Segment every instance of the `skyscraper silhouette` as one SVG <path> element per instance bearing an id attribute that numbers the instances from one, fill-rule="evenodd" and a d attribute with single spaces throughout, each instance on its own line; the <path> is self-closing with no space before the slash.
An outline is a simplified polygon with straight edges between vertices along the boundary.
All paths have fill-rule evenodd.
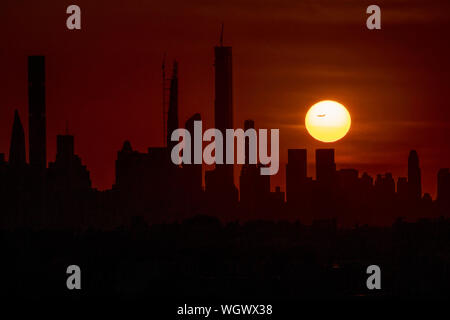
<path id="1" fill-rule="evenodd" d="M 322 185 L 330 185 L 334 183 L 335 179 L 336 170 L 336 166 L 334 156 L 334 149 L 316 149 L 316 180 Z"/>
<path id="2" fill-rule="evenodd" d="M 57 138 L 57 156 L 56 154 L 57 159 L 60 159 L 66 161 L 66 160 L 71 158 L 74 154 L 74 136 L 66 134 L 67 135 L 58 135 Z"/>
<path id="3" fill-rule="evenodd" d="M 47 166 L 46 150 L 46 115 L 45 92 L 45 56 L 30 56 L 28 59 L 28 88 L 29 110 L 29 156 L 30 164 L 33 168 L 42 170 Z"/>
<path id="4" fill-rule="evenodd" d="M 171 136 L 173 131 L 179 128 L 178 111 L 178 65 L 177 61 L 174 61 L 173 68 L 173 73 L 172 77 L 170 81 L 169 100 L 169 105 L 167 121 L 167 145 L 169 154 L 173 148 L 177 143 L 176 141 L 171 141 Z"/>
<path id="5" fill-rule="evenodd" d="M 74 136 L 66 134 L 64 135 L 57 135 L 57 153 L 55 162 L 50 162 L 48 170 L 49 184 L 54 188 L 53 192 L 74 191 L 84 190 L 85 191 L 89 190 L 91 186 L 90 174 L 85 165 L 83 165 L 80 157 L 75 154 L 74 149 Z"/>
<path id="6" fill-rule="evenodd" d="M 263 180 L 260 177 L 260 170 L 257 164 L 250 164 L 249 161 L 250 148 L 249 139 L 245 139 L 245 164 L 242 166 L 239 180 L 240 188 L 240 201 L 244 208 L 247 212 L 249 217 L 254 217 L 257 210 L 258 203 L 261 203 L 262 187 L 265 185 L 259 182 Z M 244 125 L 244 130 L 253 129 L 255 128 L 255 124 L 253 120 L 245 120 Z M 267 192 L 270 192 L 270 184 L 269 189 Z"/>
<path id="7" fill-rule="evenodd" d="M 411 150 L 408 159 L 408 184 L 409 194 L 411 198 L 416 199 L 420 199 L 422 195 L 421 180 L 421 170 L 419 164 L 419 158 L 417 153 L 415 150 Z"/>
<path id="8" fill-rule="evenodd" d="M 233 110 L 232 77 L 232 47 L 222 46 L 222 40 L 220 46 L 214 47 L 215 59 L 215 128 L 221 131 L 224 138 L 227 129 L 233 129 Z M 236 204 L 238 200 L 238 192 L 234 182 L 234 168 L 233 164 L 225 164 L 226 158 L 226 148 L 224 148 L 223 156 L 224 164 L 215 164 L 215 170 L 206 172 L 205 175 L 206 193 L 207 192 L 211 207 L 219 205 L 220 209 L 225 212 L 230 210 L 230 207 Z"/>
<path id="9" fill-rule="evenodd" d="M 26 151 L 24 130 L 17 110 L 15 110 L 14 116 L 14 120 L 12 130 L 9 157 L 9 163 L 11 166 L 20 167 L 26 165 Z"/>
<path id="10" fill-rule="evenodd" d="M 307 149 L 288 149 L 288 162 L 286 166 L 286 195 L 288 203 L 292 203 L 301 198 L 302 194 L 305 190 L 305 188 L 307 177 Z"/>
<path id="11" fill-rule="evenodd" d="M 233 127 L 233 101 L 232 78 L 232 48 L 220 45 L 214 48 L 215 56 L 215 118 L 215 128 L 221 131 L 225 138 L 225 130 Z M 216 165 L 219 176 L 221 176 L 225 184 L 234 186 L 233 165 L 223 164 L 225 165 Z M 223 155 L 224 161 L 226 158 L 226 150 L 225 149 Z"/>
<path id="12" fill-rule="evenodd" d="M 194 147 L 191 143 L 191 164 L 183 164 L 183 169 L 185 176 L 187 197 L 188 205 L 191 207 L 192 211 L 198 210 L 200 203 L 202 199 L 203 185 L 202 164 L 194 164 Z M 192 141 L 194 136 L 194 121 L 201 121 L 201 115 L 198 113 L 196 113 L 185 122 L 185 128 L 189 131 Z"/>

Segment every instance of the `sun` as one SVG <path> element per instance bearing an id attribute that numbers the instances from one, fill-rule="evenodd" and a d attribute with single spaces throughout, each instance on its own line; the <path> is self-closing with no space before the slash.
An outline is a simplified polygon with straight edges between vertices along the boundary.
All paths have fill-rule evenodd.
<path id="1" fill-rule="evenodd" d="M 323 100 L 313 105 L 306 114 L 305 123 L 307 130 L 312 137 L 320 141 L 328 143 L 337 141 L 344 137 L 348 132 L 351 125 L 351 119 L 350 114 L 346 108 L 341 104 L 335 101 L 329 100 Z"/>

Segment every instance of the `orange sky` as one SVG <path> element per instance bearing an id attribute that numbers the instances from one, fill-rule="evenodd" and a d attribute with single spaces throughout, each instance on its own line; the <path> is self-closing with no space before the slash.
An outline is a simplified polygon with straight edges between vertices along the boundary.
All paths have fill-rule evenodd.
<path id="1" fill-rule="evenodd" d="M 308 148 L 309 160 L 313 162 L 314 147 L 335 147 L 338 168 L 351 167 L 374 174 L 390 171 L 396 176 L 405 175 L 408 152 L 414 147 L 419 153 L 423 173 L 424 191 L 435 193 L 437 168 L 450 166 L 450 143 L 447 137 L 450 126 L 450 114 L 446 94 L 449 85 L 450 61 L 448 1 L 377 1 L 382 10 L 382 31 L 368 31 L 365 26 L 367 1 L 273 0 L 192 1 L 170 0 L 161 2 L 132 0 L 126 1 L 21 1 L 3 0 L 0 4 L 0 71 L 0 152 L 8 153 L 14 108 L 18 109 L 27 128 L 27 89 L 26 56 L 32 54 L 44 54 L 47 58 L 47 105 L 49 160 L 55 157 L 56 134 L 64 132 L 67 119 L 70 132 L 76 136 L 76 150 L 90 170 L 94 186 L 108 189 L 113 182 L 116 153 L 125 139 L 129 139 L 134 147 L 143 152 L 147 147 L 162 145 L 160 66 L 164 51 L 170 59 L 177 58 L 180 64 L 180 114 L 181 124 L 196 111 L 201 113 L 207 127 L 213 125 L 213 46 L 217 44 L 220 23 L 225 21 L 225 44 L 233 46 L 235 125 L 242 128 L 244 119 L 254 119 L 259 128 L 280 128 L 281 155 L 280 174 L 272 179 L 273 184 L 283 184 L 287 148 Z M 332 99 L 343 103 L 352 114 L 352 128 L 344 140 L 327 145 L 314 140 L 306 133 L 303 123 L 305 113 L 312 104 L 322 99 Z M 82 31 L 70 31 L 65 28 L 66 7 L 74 2 L 82 8 Z M 314 175 L 314 167 L 310 167 L 309 174 Z"/>

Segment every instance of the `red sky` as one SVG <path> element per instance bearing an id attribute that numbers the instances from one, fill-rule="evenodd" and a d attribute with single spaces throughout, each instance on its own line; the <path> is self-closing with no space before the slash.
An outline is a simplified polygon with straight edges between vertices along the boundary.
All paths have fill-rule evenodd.
<path id="1" fill-rule="evenodd" d="M 8 153 L 14 109 L 18 109 L 27 132 L 27 55 L 44 54 L 47 60 L 47 92 L 48 158 L 53 161 L 55 154 L 56 134 L 64 132 L 68 120 L 70 133 L 76 136 L 76 150 L 90 170 L 94 186 L 104 189 L 110 187 L 114 179 L 114 159 L 124 140 L 129 138 L 134 148 L 143 151 L 148 147 L 162 145 L 161 98 L 161 62 L 164 51 L 180 62 L 180 124 L 196 111 L 201 113 L 206 127 L 213 127 L 213 46 L 217 44 L 220 23 L 225 21 L 225 44 L 233 46 L 235 121 L 236 127 L 242 127 L 244 119 L 254 119 L 259 128 L 280 128 L 280 174 L 272 178 L 273 185 L 283 183 L 287 148 L 308 148 L 310 162 L 314 161 L 314 147 L 335 147 L 338 169 L 351 167 L 374 174 L 390 171 L 396 176 L 405 176 L 408 152 L 413 148 L 419 152 L 423 174 L 424 191 L 435 194 L 437 168 L 450 166 L 450 143 L 448 136 L 450 117 L 447 95 L 450 71 L 449 18 L 450 3 L 446 1 L 376 1 L 382 11 L 382 30 L 370 31 L 365 27 L 367 5 L 374 4 L 368 1 L 272 0 L 192 1 L 170 0 L 161 2 L 137 0 L 65 1 L 31 1 L 3 0 L 0 5 L 0 152 Z M 349 109 L 353 121 L 350 133 L 338 143 L 326 144 L 315 141 L 306 132 L 303 123 L 306 112 L 311 105 L 322 99 L 338 100 Z M 80 5 L 82 12 L 82 31 L 70 31 L 65 27 L 66 7 L 72 4 Z M 314 176 L 314 167 L 310 166 L 309 175 Z"/>

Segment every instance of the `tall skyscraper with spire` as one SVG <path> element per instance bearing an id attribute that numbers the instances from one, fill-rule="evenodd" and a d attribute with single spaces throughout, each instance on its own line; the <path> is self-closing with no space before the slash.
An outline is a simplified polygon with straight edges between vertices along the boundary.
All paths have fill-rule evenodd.
<path id="1" fill-rule="evenodd" d="M 232 47 L 227 46 L 223 46 L 223 35 L 221 35 L 221 41 L 220 45 L 214 48 L 215 56 L 215 102 L 215 128 L 221 131 L 225 138 L 225 130 L 233 128 L 233 101 L 232 78 Z M 233 165 L 216 165 L 217 170 L 224 180 L 222 181 L 229 185 L 234 185 Z M 225 149 L 223 155 L 224 161 L 226 158 L 226 150 Z"/>
<path id="2" fill-rule="evenodd" d="M 419 159 L 418 154 L 415 150 L 411 150 L 408 159 L 408 185 L 409 193 L 411 197 L 416 199 L 420 199 L 422 195 L 421 178 L 421 170 L 419 164 Z"/>
<path id="3" fill-rule="evenodd" d="M 26 151 L 24 130 L 17 110 L 15 110 L 12 131 L 9 155 L 9 165 L 16 167 L 24 166 L 26 163 Z"/>
<path id="4" fill-rule="evenodd" d="M 46 168 L 47 163 L 46 148 L 46 114 L 45 91 L 45 56 L 30 56 L 28 59 L 28 88 L 29 110 L 29 158 L 31 167 L 33 168 L 42 170 Z"/>
<path id="5" fill-rule="evenodd" d="M 215 117 L 215 128 L 221 131 L 224 138 L 227 129 L 233 129 L 233 101 L 232 78 L 232 48 L 228 46 L 223 46 L 223 26 L 220 38 L 220 44 L 214 48 L 215 62 L 214 61 L 215 73 L 215 99 L 214 103 Z M 231 164 L 225 164 L 226 158 L 226 149 L 223 153 L 224 164 L 215 164 L 215 171 L 206 172 L 205 178 L 206 190 L 213 204 L 224 199 L 230 199 L 227 204 L 237 203 L 238 199 L 238 192 L 234 182 L 234 166 Z"/>

